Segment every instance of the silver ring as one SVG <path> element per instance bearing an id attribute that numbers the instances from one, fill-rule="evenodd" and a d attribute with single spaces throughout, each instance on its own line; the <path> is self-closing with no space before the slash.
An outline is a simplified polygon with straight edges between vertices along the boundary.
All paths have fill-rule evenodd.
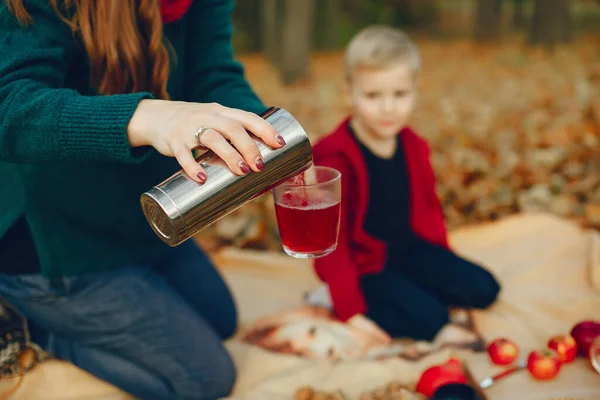
<path id="1" fill-rule="evenodd" d="M 202 127 L 201 127 L 197 129 L 194 135 L 195 138 L 198 145 L 202 147 L 206 147 L 201 142 L 201 135 L 210 128 Z"/>

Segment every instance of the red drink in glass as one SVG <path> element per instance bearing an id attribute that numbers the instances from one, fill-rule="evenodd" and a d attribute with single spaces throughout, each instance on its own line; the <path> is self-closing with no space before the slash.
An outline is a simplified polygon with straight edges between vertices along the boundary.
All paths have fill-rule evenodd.
<path id="1" fill-rule="evenodd" d="M 324 256 L 334 251 L 337 245 L 341 207 L 341 175 L 337 170 L 324 167 L 314 167 L 314 182 L 308 181 L 308 183 L 301 177 L 295 177 L 274 189 L 275 207 L 279 230 L 284 250 L 287 254 L 297 258 L 314 258 Z"/>

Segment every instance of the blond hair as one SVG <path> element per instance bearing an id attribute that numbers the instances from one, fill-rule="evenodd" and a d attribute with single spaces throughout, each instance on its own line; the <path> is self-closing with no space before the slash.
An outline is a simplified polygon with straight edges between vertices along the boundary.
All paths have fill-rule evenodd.
<path id="1" fill-rule="evenodd" d="M 364 68 L 385 68 L 398 63 L 409 63 L 416 77 L 421 67 L 421 61 L 419 51 L 415 44 L 406 33 L 399 29 L 384 25 L 372 25 L 363 29 L 355 35 L 346 47 L 344 61 L 345 75 L 347 80 L 350 80 L 353 72 L 357 69 Z"/>

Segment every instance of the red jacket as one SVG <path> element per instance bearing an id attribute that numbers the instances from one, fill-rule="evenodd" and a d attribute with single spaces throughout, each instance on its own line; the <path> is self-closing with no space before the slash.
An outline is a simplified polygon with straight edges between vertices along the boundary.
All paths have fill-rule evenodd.
<path id="1" fill-rule="evenodd" d="M 316 259 L 314 264 L 316 272 L 323 282 L 328 284 L 336 316 L 343 321 L 358 313 L 365 313 L 366 306 L 359 282 L 360 276 L 381 271 L 387 259 L 387 247 L 386 243 L 368 234 L 363 228 L 369 201 L 369 180 L 366 164 L 358 145 L 348 128 L 349 117 L 336 128 L 333 133 L 323 138 L 313 146 L 314 165 L 334 167 L 342 173 L 342 208 L 339 239 L 337 249 L 330 255 Z M 410 192 L 410 225 L 414 234 L 433 243 L 448 248 L 448 244 L 442 208 L 435 190 L 435 179 L 433 170 L 429 160 L 430 149 L 426 141 L 409 128 L 405 128 L 399 133 L 405 150 Z"/>

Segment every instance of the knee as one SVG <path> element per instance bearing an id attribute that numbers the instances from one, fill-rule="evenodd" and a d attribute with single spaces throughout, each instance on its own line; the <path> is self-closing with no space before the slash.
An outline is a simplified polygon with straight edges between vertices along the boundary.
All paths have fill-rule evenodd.
<path id="1" fill-rule="evenodd" d="M 481 274 L 474 283 L 475 285 L 473 292 L 473 296 L 472 303 L 475 308 L 485 309 L 494 303 L 496 300 L 500 291 L 500 285 L 493 275 L 488 270 L 483 270 Z"/>
<path id="2" fill-rule="evenodd" d="M 230 338 L 236 333 L 238 325 L 238 317 L 237 310 L 232 299 L 231 304 L 223 305 L 222 306 L 220 319 L 216 322 L 214 327 L 218 334 L 220 338 L 224 340 Z"/>
<path id="3" fill-rule="evenodd" d="M 428 341 L 432 341 L 440 330 L 450 322 L 449 313 L 447 308 L 441 304 L 434 307 L 429 307 L 429 309 L 425 315 L 423 315 L 423 320 L 421 324 L 422 328 L 421 329 L 422 333 L 419 339 Z"/>
<path id="4" fill-rule="evenodd" d="M 235 366 L 231 357 L 223 347 L 221 352 L 210 360 L 203 360 L 202 364 L 190 370 L 179 380 L 172 382 L 175 398 L 179 399 L 202 400 L 214 400 L 228 397 L 232 390 L 236 380 L 236 371 Z"/>
<path id="5" fill-rule="evenodd" d="M 221 355 L 211 367 L 214 368 L 214 372 L 206 377 L 203 381 L 204 399 L 219 399 L 228 397 L 233 389 L 236 379 L 236 369 L 233 360 L 225 348 L 224 347 Z"/>
<path id="6" fill-rule="evenodd" d="M 446 306 L 432 297 L 422 297 L 411 311 L 409 310 L 410 320 L 399 317 L 392 326 L 394 331 L 393 336 L 400 337 L 406 336 L 412 339 L 417 340 L 432 341 L 441 329 L 449 323 L 450 319 L 448 310 Z"/>
<path id="7" fill-rule="evenodd" d="M 204 380 L 205 399 L 219 399 L 228 397 L 233 389 L 236 379 L 236 369 L 232 358 L 224 348 L 222 356 L 218 362 L 214 364 L 215 372 L 213 376 L 209 379 Z"/>

